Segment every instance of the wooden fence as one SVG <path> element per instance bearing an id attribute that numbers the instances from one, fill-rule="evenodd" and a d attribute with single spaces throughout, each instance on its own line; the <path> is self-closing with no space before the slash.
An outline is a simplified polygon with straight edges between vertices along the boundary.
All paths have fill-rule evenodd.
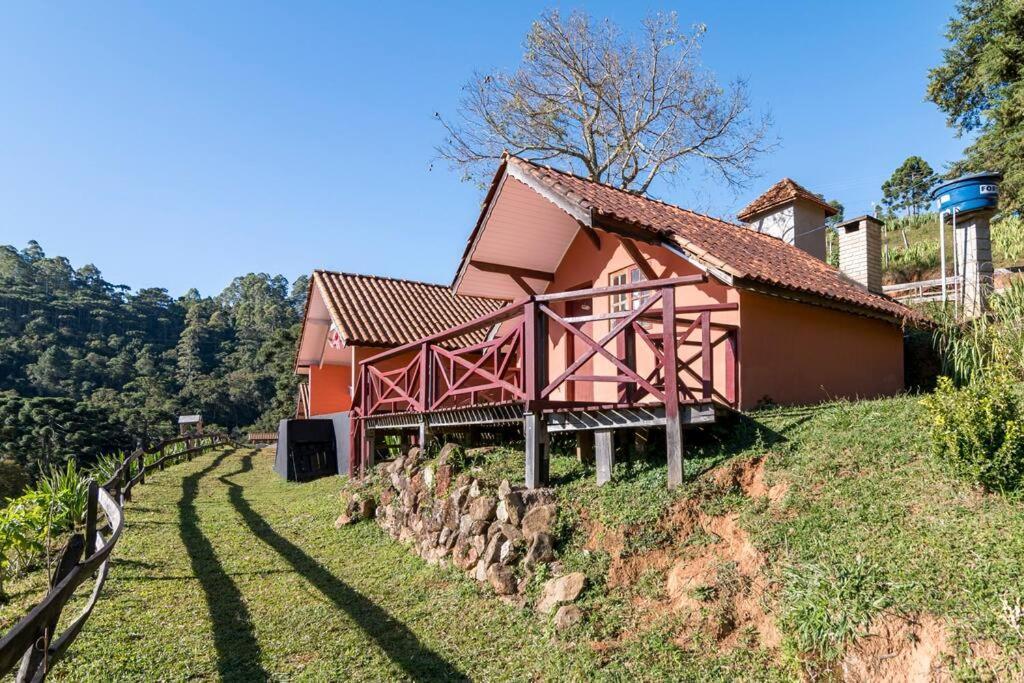
<path id="1" fill-rule="evenodd" d="M 182 458 L 188 459 L 208 449 L 232 442 L 228 436 L 221 434 L 183 436 L 166 440 L 148 449 L 139 448 L 126 457 L 109 480 L 101 485 L 90 479 L 89 484 L 84 533 L 76 533 L 71 536 L 50 579 L 50 587 L 45 597 L 0 640 L 0 677 L 9 673 L 20 659 L 21 664 L 16 677 L 16 681 L 43 681 L 55 662 L 64 654 L 83 628 L 98 600 L 108 574 L 110 556 L 124 528 L 124 504 L 131 499 L 133 487 L 145 482 L 146 474 Z M 90 597 L 77 617 L 58 635 L 56 631 L 62 612 L 78 587 L 94 575 L 96 579 Z M 100 526 L 97 515 L 101 509 L 106 520 L 105 526 Z"/>

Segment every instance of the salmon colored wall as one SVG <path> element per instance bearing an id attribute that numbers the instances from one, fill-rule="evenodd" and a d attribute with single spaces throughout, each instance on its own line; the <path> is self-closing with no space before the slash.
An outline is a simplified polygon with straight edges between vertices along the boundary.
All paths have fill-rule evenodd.
<path id="1" fill-rule="evenodd" d="M 617 238 L 600 231 L 601 246 L 598 250 L 583 233 L 578 234 L 567 251 L 547 292 L 552 293 L 566 291 L 584 284 L 599 287 L 609 286 L 611 274 L 636 264 Z M 708 283 L 678 287 L 676 291 L 676 306 L 737 302 L 740 296 L 734 289 L 709 278 Z M 637 243 L 639 249 L 659 278 L 695 275 L 701 271 L 678 256 L 661 247 Z M 566 346 L 568 333 L 551 321 L 549 325 L 549 379 L 554 381 L 566 368 Z M 654 366 L 654 355 L 639 338 L 636 343 L 637 373 L 646 378 Z M 725 394 L 725 348 L 722 344 L 714 349 L 715 389 Z M 595 383 L 592 390 L 596 401 L 617 401 L 617 385 L 610 383 Z M 592 361 L 592 371 L 583 374 L 614 375 L 618 369 L 605 359 L 598 357 Z M 597 340 L 608 333 L 616 321 L 594 321 L 589 334 Z M 611 301 L 607 295 L 593 299 L 592 315 L 610 313 Z M 712 314 L 712 320 L 719 323 L 738 324 L 738 311 L 720 311 Z M 660 334 L 662 326 L 651 322 L 648 332 L 653 335 Z M 566 400 L 565 389 L 559 389 L 550 397 L 557 400 Z M 556 314 L 565 315 L 565 303 L 553 305 Z M 701 341 L 700 330 L 695 330 L 689 338 L 694 341 Z M 686 377 L 686 385 L 696 387 L 698 382 Z M 607 347 L 615 352 L 615 341 Z M 577 393 L 582 389 L 583 383 L 577 383 Z M 713 340 L 720 333 L 712 331 Z M 579 350 L 582 346 L 578 340 L 575 345 Z M 700 347 L 685 347 L 696 351 Z"/>
<path id="2" fill-rule="evenodd" d="M 837 398 L 866 398 L 899 393 L 904 388 L 903 335 L 899 326 L 880 320 L 750 292 L 744 290 L 741 294 L 740 380 L 742 409 L 750 409 L 766 398 L 781 404 L 810 404 Z"/>
<path id="3" fill-rule="evenodd" d="M 349 366 L 337 365 L 325 365 L 321 366 L 310 366 L 309 382 L 310 402 L 310 416 L 346 411 L 350 409 L 352 402 L 350 394 L 351 372 Z"/>

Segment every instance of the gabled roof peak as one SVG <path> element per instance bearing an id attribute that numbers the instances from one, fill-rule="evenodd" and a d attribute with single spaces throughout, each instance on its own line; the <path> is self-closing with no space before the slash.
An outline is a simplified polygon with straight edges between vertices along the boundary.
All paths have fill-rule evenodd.
<path id="1" fill-rule="evenodd" d="M 570 209 L 593 219 L 594 227 L 603 228 L 623 224 L 648 232 L 676 245 L 696 260 L 742 282 L 763 284 L 804 293 L 900 319 L 917 318 L 914 312 L 888 297 L 863 291 L 843 278 L 839 271 L 800 249 L 773 237 L 737 224 L 699 214 L 674 205 L 629 192 L 563 171 L 507 154 L 503 158 L 486 197 L 476 226 L 467 243 L 456 281 L 467 266 L 471 249 L 508 168 L 513 166 L 562 199 Z M 818 197 L 791 179 L 785 178 L 774 186 L 798 191 L 802 197 L 821 204 L 827 216 L 836 212 Z"/>
<path id="2" fill-rule="evenodd" d="M 820 197 L 789 177 L 784 177 L 765 192 L 751 202 L 736 215 L 738 219 L 745 222 L 754 217 L 797 199 L 803 199 L 816 204 L 825 210 L 826 217 L 835 215 L 839 212 Z"/>

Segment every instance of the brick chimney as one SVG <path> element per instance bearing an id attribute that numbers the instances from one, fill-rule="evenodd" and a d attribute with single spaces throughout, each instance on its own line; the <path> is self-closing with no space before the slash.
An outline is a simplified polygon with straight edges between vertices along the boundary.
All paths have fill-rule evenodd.
<path id="1" fill-rule="evenodd" d="M 766 191 L 737 214 L 738 219 L 748 224 L 751 229 L 778 238 L 803 250 L 821 260 L 826 259 L 825 219 L 836 214 L 836 210 L 817 195 L 789 178 L 784 178 Z"/>
<path id="2" fill-rule="evenodd" d="M 866 215 L 843 222 L 836 226 L 838 234 L 839 268 L 846 276 L 862 285 L 869 291 L 875 293 L 882 293 L 881 234 L 882 222 L 871 216 Z"/>

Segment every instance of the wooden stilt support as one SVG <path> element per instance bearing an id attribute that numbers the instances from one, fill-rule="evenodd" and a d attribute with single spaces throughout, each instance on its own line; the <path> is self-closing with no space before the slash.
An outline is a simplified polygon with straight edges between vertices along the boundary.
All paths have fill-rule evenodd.
<path id="1" fill-rule="evenodd" d="M 602 485 L 609 482 L 611 478 L 614 461 L 614 430 L 597 430 L 594 434 L 596 457 L 597 479 L 597 484 Z"/>
<path id="2" fill-rule="evenodd" d="M 666 447 L 668 462 L 668 488 L 674 488 L 680 485 L 683 479 L 683 462 L 684 442 L 682 426 L 679 417 L 666 423 Z"/>
<path id="3" fill-rule="evenodd" d="M 417 444 L 421 449 L 426 450 L 427 446 L 431 437 L 431 432 L 428 424 L 425 420 L 419 424 Z"/>
<path id="4" fill-rule="evenodd" d="M 578 431 L 576 435 L 577 440 L 576 451 L 579 462 L 585 465 L 593 464 L 595 458 L 594 445 L 594 434 L 590 431 Z"/>
<path id="5" fill-rule="evenodd" d="M 666 427 L 666 449 L 668 464 L 668 488 L 674 488 L 682 484 L 683 470 L 683 443 L 682 426 L 679 405 L 679 365 L 675 313 L 675 287 L 669 286 L 662 289 L 663 329 L 664 383 Z"/>
<path id="6" fill-rule="evenodd" d="M 530 489 L 547 486 L 549 482 L 549 467 L 548 438 L 545 420 L 543 414 L 537 413 L 527 413 L 524 417 L 524 431 L 526 448 L 525 479 L 525 486 Z"/>
<path id="7" fill-rule="evenodd" d="M 374 467 L 375 461 L 376 442 L 377 436 L 374 429 L 366 429 L 364 436 L 364 456 L 363 461 L 364 465 L 363 474 L 367 473 Z"/>

